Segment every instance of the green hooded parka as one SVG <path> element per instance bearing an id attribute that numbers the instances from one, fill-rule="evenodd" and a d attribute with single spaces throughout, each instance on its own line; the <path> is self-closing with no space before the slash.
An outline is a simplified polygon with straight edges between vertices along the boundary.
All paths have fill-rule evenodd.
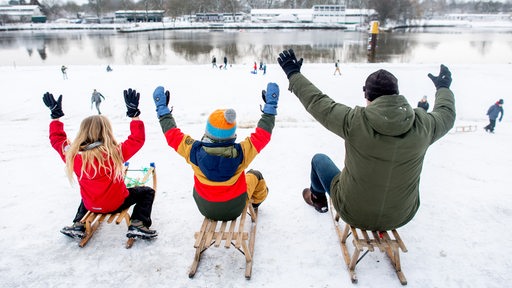
<path id="1" fill-rule="evenodd" d="M 414 216 L 420 206 L 419 188 L 420 176 L 425 155 L 428 147 L 443 136 L 453 127 L 455 119 L 455 109 L 454 96 L 451 90 L 447 88 L 437 89 L 433 111 L 429 113 L 420 108 L 413 109 L 408 103 L 405 97 L 400 95 L 384 95 L 377 98 L 366 107 L 351 108 L 335 101 L 323 93 L 299 72 L 290 77 L 289 90 L 296 95 L 309 113 L 320 123 L 329 130 L 345 140 L 345 158 L 344 169 L 331 181 L 330 196 L 336 210 L 346 223 L 362 229 L 383 231 L 398 228 L 409 222 Z"/>

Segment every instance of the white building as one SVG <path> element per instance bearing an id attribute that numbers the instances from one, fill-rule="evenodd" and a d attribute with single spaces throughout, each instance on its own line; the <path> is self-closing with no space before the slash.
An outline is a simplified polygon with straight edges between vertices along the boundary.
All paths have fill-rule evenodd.
<path id="1" fill-rule="evenodd" d="M 369 23 L 372 17 L 373 16 L 377 14 L 375 10 L 373 9 L 346 9 L 345 12 L 345 19 L 343 24 L 349 25 L 360 24 Z"/>
<path id="2" fill-rule="evenodd" d="M 312 17 L 314 23 L 336 23 L 345 24 L 345 10 L 346 10 L 344 5 L 316 5 L 312 7 Z"/>
<path id="3" fill-rule="evenodd" d="M 19 22 L 30 23 L 28 22 L 42 23 L 46 22 L 46 17 L 41 12 L 39 6 L 35 5 L 7 5 L 3 6 L 0 6 L 0 22 Z"/>
<path id="4" fill-rule="evenodd" d="M 250 13 L 250 18 L 252 22 L 276 23 L 277 22 L 308 23 L 332 23 L 350 25 L 357 25 L 367 23 L 369 18 L 376 12 L 372 9 L 346 9 L 344 5 L 315 5 L 310 9 L 252 9 Z"/>
<path id="5" fill-rule="evenodd" d="M 197 13 L 194 15 L 190 17 L 191 21 L 196 22 L 243 22 L 243 21 L 245 17 L 245 13 L 240 12 L 238 13 Z"/>
<path id="6" fill-rule="evenodd" d="M 313 18 L 312 9 L 251 9 L 250 16 L 251 22 L 275 23 L 278 22 L 312 22 Z"/>

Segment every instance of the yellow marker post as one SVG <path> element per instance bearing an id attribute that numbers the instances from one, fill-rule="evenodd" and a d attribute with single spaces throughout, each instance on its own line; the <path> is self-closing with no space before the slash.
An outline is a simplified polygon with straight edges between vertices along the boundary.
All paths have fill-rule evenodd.
<path id="1" fill-rule="evenodd" d="M 379 22 L 377 21 L 371 21 L 370 24 L 370 34 L 368 46 L 368 60 L 371 64 L 375 62 L 375 56 L 377 44 L 377 38 L 379 31 Z"/>

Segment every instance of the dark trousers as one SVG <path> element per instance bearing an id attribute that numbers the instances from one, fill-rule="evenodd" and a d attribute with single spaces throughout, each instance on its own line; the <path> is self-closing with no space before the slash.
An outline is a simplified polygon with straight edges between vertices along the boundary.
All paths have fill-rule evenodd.
<path id="1" fill-rule="evenodd" d="M 125 199 L 123 204 L 117 209 L 109 213 L 117 213 L 122 211 L 130 207 L 135 204 L 133 211 L 131 215 L 131 220 L 140 220 L 145 226 L 149 228 L 152 224 L 151 216 L 152 208 L 153 203 L 155 195 L 155 191 L 151 187 L 143 186 L 134 187 L 128 188 L 129 194 Z M 75 217 L 73 222 L 78 222 L 84 217 L 88 210 L 84 207 L 83 201 L 81 201 Z"/>
<path id="2" fill-rule="evenodd" d="M 490 123 L 485 127 L 483 128 L 486 130 L 490 130 L 490 132 L 494 132 L 495 127 L 496 123 L 496 119 L 489 119 Z"/>
<path id="3" fill-rule="evenodd" d="M 100 107 L 101 102 L 97 102 L 99 101 L 95 102 L 95 106 L 97 110 L 98 114 L 101 114 Z"/>

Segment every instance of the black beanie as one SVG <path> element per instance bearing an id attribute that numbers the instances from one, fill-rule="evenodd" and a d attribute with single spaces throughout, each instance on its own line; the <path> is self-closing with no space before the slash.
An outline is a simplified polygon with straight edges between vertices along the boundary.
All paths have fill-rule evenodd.
<path id="1" fill-rule="evenodd" d="M 381 69 L 371 74 L 370 74 L 366 80 L 365 85 L 363 89 L 365 92 L 365 98 L 371 102 L 377 98 L 383 95 L 393 95 L 399 93 L 398 86 L 398 81 L 396 77 L 392 74 L 385 70 Z"/>

